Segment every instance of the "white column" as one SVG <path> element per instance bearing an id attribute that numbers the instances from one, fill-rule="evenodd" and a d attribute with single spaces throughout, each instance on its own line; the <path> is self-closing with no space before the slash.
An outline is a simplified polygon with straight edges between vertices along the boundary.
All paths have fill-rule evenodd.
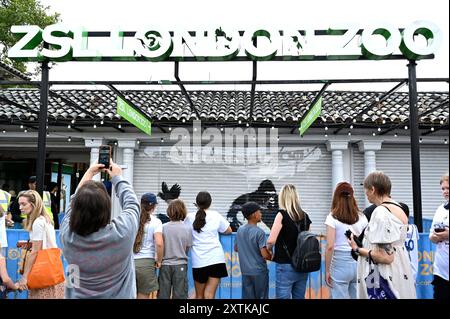
<path id="1" fill-rule="evenodd" d="M 332 152 L 332 181 L 331 187 L 332 185 L 332 192 L 334 192 L 335 186 L 340 182 L 345 181 L 344 172 L 343 151 L 346 151 L 348 148 L 348 141 L 327 141 L 327 150 Z"/>
<path id="2" fill-rule="evenodd" d="M 104 139 L 100 139 L 96 138 L 94 139 L 85 139 L 85 146 L 91 148 L 90 157 L 90 165 L 96 162 L 98 162 L 99 154 L 99 148 L 102 144 Z M 96 174 L 98 175 L 94 176 L 93 180 L 98 181 L 100 181 L 100 174 Z"/>
<path id="3" fill-rule="evenodd" d="M 134 165 L 134 153 L 136 146 L 136 140 L 118 140 L 118 147 L 123 150 L 122 162 L 123 174 L 124 179 L 130 182 L 131 185 L 133 185 Z"/>
<path id="4" fill-rule="evenodd" d="M 380 151 L 381 147 L 383 141 L 362 141 L 358 142 L 359 151 L 364 153 L 364 176 L 366 177 L 372 172 L 376 170 L 376 151 Z M 365 202 L 366 200 L 366 207 L 370 205 L 366 197 Z"/>

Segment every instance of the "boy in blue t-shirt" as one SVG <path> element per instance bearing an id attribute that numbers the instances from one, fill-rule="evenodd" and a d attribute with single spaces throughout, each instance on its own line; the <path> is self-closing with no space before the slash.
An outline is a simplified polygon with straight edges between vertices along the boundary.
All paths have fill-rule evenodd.
<path id="1" fill-rule="evenodd" d="M 261 208 L 256 202 L 248 202 L 242 206 L 242 213 L 249 222 L 245 225 L 240 227 L 237 232 L 234 250 L 239 253 L 239 260 L 242 277 L 242 299 L 268 299 L 269 279 L 268 270 L 266 260 L 271 260 L 272 256 L 266 246 L 266 236 L 263 230 L 256 225 L 262 218 Z"/>

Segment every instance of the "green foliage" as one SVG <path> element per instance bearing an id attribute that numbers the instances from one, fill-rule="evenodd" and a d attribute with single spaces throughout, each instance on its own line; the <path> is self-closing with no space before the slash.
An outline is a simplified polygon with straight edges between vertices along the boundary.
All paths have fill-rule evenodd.
<path id="1" fill-rule="evenodd" d="M 48 25 L 54 24 L 59 21 L 59 14 L 57 13 L 52 15 L 46 14 L 50 7 L 44 7 L 40 2 L 40 0 L 0 0 L 0 61 L 11 65 L 19 71 L 26 72 L 26 67 L 24 62 L 14 61 L 10 60 L 7 56 L 8 49 L 17 42 L 17 40 L 10 31 L 11 25 L 37 25 L 43 28 Z"/>

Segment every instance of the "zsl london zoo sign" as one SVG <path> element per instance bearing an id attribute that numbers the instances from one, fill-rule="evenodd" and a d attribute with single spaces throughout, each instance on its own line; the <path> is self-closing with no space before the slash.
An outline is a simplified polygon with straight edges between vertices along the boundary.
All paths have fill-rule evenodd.
<path id="1" fill-rule="evenodd" d="M 12 26 L 11 31 L 18 39 L 17 43 L 9 49 L 8 56 L 12 59 L 27 61 L 99 61 L 103 60 L 122 61 L 163 61 L 167 60 L 178 61 L 190 60 L 207 61 L 226 61 L 241 57 L 252 60 L 265 61 L 276 59 L 287 60 L 314 60 L 319 58 L 333 60 L 386 59 L 395 54 L 400 54 L 400 58 L 415 60 L 429 57 L 436 52 L 442 40 L 442 33 L 434 23 L 426 21 L 416 21 L 402 29 L 383 23 L 366 26 L 361 25 L 331 26 L 326 30 L 298 29 L 273 30 L 265 28 L 242 31 L 218 28 L 195 31 L 169 31 L 151 27 L 145 27 L 139 30 L 128 30 L 124 28 L 116 28 L 105 31 L 87 30 L 81 27 L 72 28 L 61 24 L 50 25 L 42 29 L 35 25 Z"/>

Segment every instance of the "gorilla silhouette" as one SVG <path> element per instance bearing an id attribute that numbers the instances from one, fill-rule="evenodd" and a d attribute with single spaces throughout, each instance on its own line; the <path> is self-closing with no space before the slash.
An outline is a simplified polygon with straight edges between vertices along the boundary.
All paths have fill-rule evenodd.
<path id="1" fill-rule="evenodd" d="M 242 225 L 242 222 L 237 219 L 237 213 L 241 211 L 242 205 L 249 201 L 253 201 L 259 204 L 263 209 L 261 210 L 262 214 L 262 221 L 270 228 L 272 227 L 274 220 L 279 208 L 278 205 L 278 195 L 274 186 L 273 181 L 266 179 L 261 182 L 257 190 L 253 192 L 244 194 L 235 199 L 231 205 L 227 214 L 227 218 L 233 231 L 236 232 L 238 228 Z"/>

